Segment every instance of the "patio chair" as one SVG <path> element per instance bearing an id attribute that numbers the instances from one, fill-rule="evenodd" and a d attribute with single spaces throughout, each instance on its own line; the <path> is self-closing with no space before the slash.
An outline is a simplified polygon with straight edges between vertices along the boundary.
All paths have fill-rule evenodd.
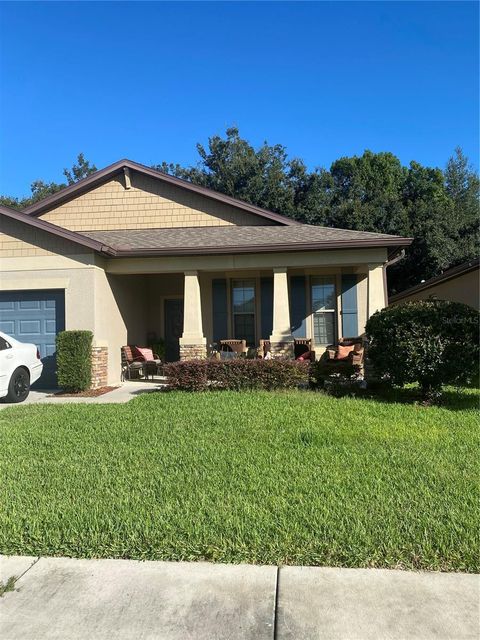
<path id="1" fill-rule="evenodd" d="M 365 339 L 360 335 L 359 337 L 341 337 L 337 345 L 329 345 L 326 349 L 326 361 L 327 366 L 340 370 L 348 366 L 363 369 L 365 350 Z"/>
<path id="2" fill-rule="evenodd" d="M 121 347 L 121 365 L 122 369 L 121 374 L 121 380 L 123 381 L 132 379 L 132 373 L 135 373 L 134 377 L 142 377 L 145 373 L 145 359 L 142 357 L 134 356 L 132 346 L 126 345 Z"/>
<path id="3" fill-rule="evenodd" d="M 296 360 L 300 359 L 305 360 L 315 361 L 316 356 L 315 351 L 311 349 L 311 344 L 312 342 L 310 338 L 294 338 L 294 356 Z"/>
<path id="4" fill-rule="evenodd" d="M 133 346 L 132 351 L 135 358 L 142 358 L 144 365 L 144 375 L 148 378 L 149 374 L 153 380 L 153 376 L 161 374 L 162 370 L 163 363 L 158 354 L 154 353 L 152 349 L 145 347 Z"/>
<path id="5" fill-rule="evenodd" d="M 234 358 L 247 353 L 248 349 L 246 345 L 246 340 L 234 339 L 227 339 L 223 340 L 220 340 L 220 355 L 221 359 Z"/>

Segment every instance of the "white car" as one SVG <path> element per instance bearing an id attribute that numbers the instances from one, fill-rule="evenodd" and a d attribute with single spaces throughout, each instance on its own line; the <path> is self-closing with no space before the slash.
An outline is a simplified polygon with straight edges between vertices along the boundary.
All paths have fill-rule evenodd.
<path id="1" fill-rule="evenodd" d="M 6 402 L 17 403 L 24 401 L 28 397 L 30 390 L 30 385 L 40 378 L 43 368 L 39 351 L 36 345 L 27 343 L 22 343 L 0 331 L 0 399 L 4 399 Z"/>

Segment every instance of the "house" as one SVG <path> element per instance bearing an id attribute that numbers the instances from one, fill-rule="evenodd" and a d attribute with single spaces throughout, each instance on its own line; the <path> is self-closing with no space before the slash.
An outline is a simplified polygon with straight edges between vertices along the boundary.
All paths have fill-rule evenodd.
<path id="1" fill-rule="evenodd" d="M 477 310 L 480 308 L 479 302 L 480 282 L 480 259 L 477 258 L 447 270 L 443 273 L 406 290 L 389 298 L 389 304 L 393 305 L 415 300 L 445 300 L 467 304 Z"/>
<path id="2" fill-rule="evenodd" d="M 242 338 L 254 346 L 263 337 L 271 340 L 273 353 L 292 354 L 294 337 L 310 337 L 318 354 L 341 335 L 361 335 L 368 317 L 387 304 L 385 269 L 389 261 L 412 240 L 395 236 L 305 225 L 283 216 L 159 172 L 124 159 L 20 212 L 4 207 L 0 208 L 0 328 L 20 340 L 38 344 L 45 364 L 44 385 L 55 384 L 55 334 L 64 329 L 88 329 L 94 332 L 94 364 L 96 385 L 118 383 L 120 376 L 120 347 L 125 344 L 145 344 L 149 339 L 164 338 L 167 361 L 205 356 L 208 346 L 223 338 Z"/>

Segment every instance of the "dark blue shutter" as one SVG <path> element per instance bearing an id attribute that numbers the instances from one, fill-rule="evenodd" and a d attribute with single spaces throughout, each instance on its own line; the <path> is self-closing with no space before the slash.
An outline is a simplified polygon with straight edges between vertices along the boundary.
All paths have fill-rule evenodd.
<path id="1" fill-rule="evenodd" d="M 342 275 L 342 337 L 355 337 L 358 333 L 358 320 L 357 297 L 357 287 L 358 279 L 356 275 Z"/>
<path id="2" fill-rule="evenodd" d="M 307 314 L 306 297 L 305 276 L 292 276 L 290 280 L 290 314 L 291 330 L 293 335 L 298 338 L 306 338 L 306 318 Z"/>
<path id="3" fill-rule="evenodd" d="M 273 278 L 267 277 L 261 279 L 261 339 L 269 339 L 272 333 L 273 327 Z"/>
<path id="4" fill-rule="evenodd" d="M 219 340 L 228 338 L 228 320 L 227 297 L 227 283 L 226 279 L 212 279 L 212 301 L 213 323 L 213 342 L 218 342 Z"/>

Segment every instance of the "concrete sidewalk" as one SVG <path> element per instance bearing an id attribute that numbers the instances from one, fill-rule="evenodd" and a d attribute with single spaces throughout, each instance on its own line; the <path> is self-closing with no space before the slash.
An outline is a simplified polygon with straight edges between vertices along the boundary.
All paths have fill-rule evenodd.
<path id="1" fill-rule="evenodd" d="M 124 404 L 141 394 L 164 390 L 166 387 L 166 378 L 158 376 L 155 380 L 125 381 L 112 391 L 96 397 L 81 397 L 57 396 L 53 395 L 59 390 L 31 390 L 26 400 L 22 403 L 17 404 L 13 403 L 0 402 L 0 410 L 12 407 L 19 407 L 34 404 L 51 404 L 55 405 L 64 404 Z"/>
<path id="2" fill-rule="evenodd" d="M 4 557 L 0 558 L 0 579 L 5 583 L 10 576 L 16 575 L 15 591 L 5 593 L 0 600 L 0 639 L 5 640 L 220 640 L 313 640 L 318 639 L 379 640 L 436 639 L 449 640 L 478 639 L 480 634 L 479 617 L 480 576 L 463 574 L 418 573 L 387 570 L 257 566 L 198 563 L 144 562 L 121 560 L 78 560 L 66 558 Z"/>

